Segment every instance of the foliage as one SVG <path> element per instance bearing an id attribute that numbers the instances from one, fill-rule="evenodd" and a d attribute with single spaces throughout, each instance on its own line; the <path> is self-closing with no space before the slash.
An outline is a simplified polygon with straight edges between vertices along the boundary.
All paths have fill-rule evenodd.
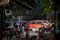
<path id="1" fill-rule="evenodd" d="M 52 10 L 52 0 L 41 0 L 40 2 L 44 8 L 43 13 L 44 14 L 50 13 Z"/>
<path id="2" fill-rule="evenodd" d="M 13 15 L 12 14 L 5 17 L 8 19 L 11 19 Z"/>

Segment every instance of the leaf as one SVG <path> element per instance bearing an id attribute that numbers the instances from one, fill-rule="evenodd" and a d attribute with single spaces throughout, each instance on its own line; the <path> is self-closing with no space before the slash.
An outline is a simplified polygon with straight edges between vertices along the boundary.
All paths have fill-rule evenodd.
<path id="1" fill-rule="evenodd" d="M 52 11 L 52 5 L 50 3 L 53 1 L 51 0 L 41 0 L 42 7 L 43 5 L 44 7 L 43 14 L 46 14 Z"/>

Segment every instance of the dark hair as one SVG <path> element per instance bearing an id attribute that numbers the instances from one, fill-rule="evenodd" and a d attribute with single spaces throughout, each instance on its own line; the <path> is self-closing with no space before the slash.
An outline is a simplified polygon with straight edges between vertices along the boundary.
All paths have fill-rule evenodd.
<path id="1" fill-rule="evenodd" d="M 40 31 L 42 28 L 39 28 Z"/>
<path id="2" fill-rule="evenodd" d="M 15 28 L 16 24 L 16 23 L 13 24 Z"/>
<path id="3" fill-rule="evenodd" d="M 17 25 L 13 26 L 16 28 L 19 26 Z"/>
<path id="4" fill-rule="evenodd" d="M 9 25 L 9 23 L 5 23 L 5 27 L 8 27 Z"/>
<path id="5" fill-rule="evenodd" d="M 43 25 L 42 23 L 41 25 Z"/>

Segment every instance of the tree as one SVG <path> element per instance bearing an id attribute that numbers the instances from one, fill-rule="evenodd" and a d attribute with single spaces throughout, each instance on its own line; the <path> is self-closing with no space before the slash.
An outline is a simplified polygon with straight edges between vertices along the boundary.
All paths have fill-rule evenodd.
<path id="1" fill-rule="evenodd" d="M 53 7 L 52 4 L 53 3 L 52 0 L 35 0 L 36 4 L 35 8 L 34 9 L 32 14 L 36 16 L 38 15 L 37 19 L 39 16 L 39 18 L 43 18 L 46 17 L 46 14 L 51 13 L 53 9 L 51 8 Z M 35 18 L 36 18 L 36 17 L 35 16 Z"/>
<path id="2" fill-rule="evenodd" d="M 53 3 L 52 0 L 41 0 L 40 2 L 44 8 L 43 13 L 44 14 L 46 14 L 52 12 L 52 6 L 53 8 L 52 3 Z"/>

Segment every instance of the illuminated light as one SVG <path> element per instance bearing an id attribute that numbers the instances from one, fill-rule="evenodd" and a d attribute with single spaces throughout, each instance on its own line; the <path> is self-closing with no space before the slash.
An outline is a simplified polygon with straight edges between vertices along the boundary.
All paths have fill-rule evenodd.
<path id="1" fill-rule="evenodd" d="M 2 0 L 0 3 L 0 5 L 7 5 L 9 2 L 9 0 Z"/>
<path id="2" fill-rule="evenodd" d="M 33 28 L 32 31 L 35 31 L 37 29 Z"/>

